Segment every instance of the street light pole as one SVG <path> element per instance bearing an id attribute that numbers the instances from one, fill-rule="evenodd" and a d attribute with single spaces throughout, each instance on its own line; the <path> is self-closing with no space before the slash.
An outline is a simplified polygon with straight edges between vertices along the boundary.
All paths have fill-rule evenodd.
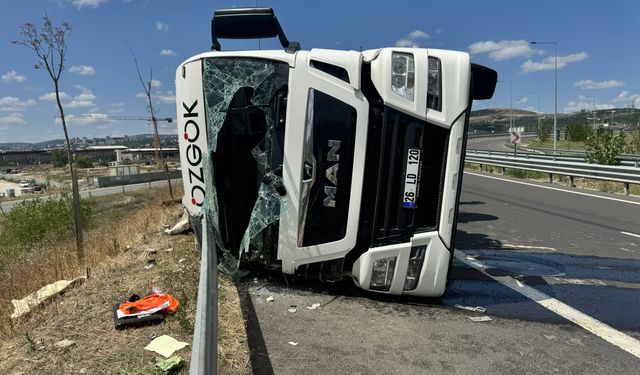
<path id="1" fill-rule="evenodd" d="M 553 41 L 531 41 L 530 44 L 554 44 L 555 48 L 555 80 L 554 89 L 555 93 L 554 106 L 555 110 L 554 111 L 553 140 L 554 154 L 557 148 L 557 114 L 558 92 L 558 53 L 557 42 Z"/>

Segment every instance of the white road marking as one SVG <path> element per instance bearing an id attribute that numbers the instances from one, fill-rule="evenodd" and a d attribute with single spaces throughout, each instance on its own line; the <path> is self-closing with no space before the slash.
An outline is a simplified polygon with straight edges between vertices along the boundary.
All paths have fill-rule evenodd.
<path id="1" fill-rule="evenodd" d="M 603 199 L 608 200 L 637 205 L 640 205 L 640 202 L 633 201 L 616 198 L 597 195 L 576 191 L 563 189 L 547 186 L 538 185 L 536 184 L 518 181 L 491 176 L 466 171 L 463 173 L 481 177 L 507 182 L 540 188 L 562 192 L 580 195 Z"/>
<path id="2" fill-rule="evenodd" d="M 640 238 L 640 234 L 631 233 L 629 232 L 622 231 L 619 233 L 626 235 L 634 237 L 636 237 Z"/>
<path id="3" fill-rule="evenodd" d="M 524 249 L 532 249 L 545 250 L 549 250 L 554 252 L 558 252 L 555 248 L 543 246 L 538 246 L 520 245 L 516 245 L 503 243 L 502 247 L 508 248 L 512 248 L 517 249 L 515 248 Z"/>
<path id="4" fill-rule="evenodd" d="M 460 261 L 478 270 L 487 276 L 495 280 L 557 314 L 612 344 L 640 359 L 640 341 L 617 330 L 575 309 L 568 305 L 545 294 L 509 276 L 493 276 L 484 271 L 487 267 L 474 258 L 469 256 L 463 251 L 456 249 L 453 255 Z"/>

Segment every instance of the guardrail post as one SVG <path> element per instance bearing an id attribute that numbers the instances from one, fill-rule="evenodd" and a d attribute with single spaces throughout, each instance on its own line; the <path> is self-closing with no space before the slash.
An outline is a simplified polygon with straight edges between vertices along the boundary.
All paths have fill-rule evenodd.
<path id="1" fill-rule="evenodd" d="M 624 183 L 624 195 L 628 196 L 630 194 L 629 190 L 630 188 L 629 183 Z"/>
<path id="2" fill-rule="evenodd" d="M 553 182 L 553 174 L 551 173 L 548 174 L 549 178 L 549 183 L 552 184 Z"/>
<path id="3" fill-rule="evenodd" d="M 483 164 L 479 164 L 480 170 L 482 173 L 483 171 Z"/>
<path id="4" fill-rule="evenodd" d="M 569 176 L 569 183 L 570 187 L 575 187 L 574 176 Z"/>
<path id="5" fill-rule="evenodd" d="M 502 167 L 502 174 L 505 175 L 506 175 L 506 168 L 504 167 Z"/>

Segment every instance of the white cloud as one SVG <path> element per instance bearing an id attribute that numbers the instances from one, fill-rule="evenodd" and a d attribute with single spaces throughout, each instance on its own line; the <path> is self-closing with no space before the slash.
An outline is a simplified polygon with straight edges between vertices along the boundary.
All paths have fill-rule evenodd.
<path id="1" fill-rule="evenodd" d="M 72 5 L 78 9 L 82 9 L 83 7 L 90 8 L 96 8 L 102 4 L 106 3 L 109 1 L 107 0 L 69 0 L 72 4 Z"/>
<path id="2" fill-rule="evenodd" d="M 435 31 L 436 34 L 443 34 L 444 32 L 445 31 L 441 28 L 437 28 Z"/>
<path id="3" fill-rule="evenodd" d="M 414 30 L 404 37 L 396 41 L 395 46 L 398 47 L 410 47 L 415 48 L 420 46 L 419 44 L 421 40 L 425 40 L 430 38 L 430 35 L 425 32 L 421 30 Z"/>
<path id="4" fill-rule="evenodd" d="M 169 104 L 175 103 L 175 94 L 171 91 L 170 91 L 163 92 L 159 92 L 155 94 L 154 98 L 157 100 L 162 103 Z"/>
<path id="5" fill-rule="evenodd" d="M 523 97 L 523 98 L 517 101 L 516 100 L 516 104 L 522 104 L 527 103 L 529 99 L 527 98 L 529 97 Z"/>
<path id="6" fill-rule="evenodd" d="M 573 86 L 582 89 L 606 89 L 624 86 L 624 81 L 612 80 L 598 82 L 588 79 L 590 80 L 583 80 L 575 82 Z"/>
<path id="7" fill-rule="evenodd" d="M 5 112 L 21 112 L 26 110 L 30 106 L 35 105 L 35 100 L 31 99 L 26 100 L 22 100 L 16 97 L 9 96 L 0 98 L 0 111 Z"/>
<path id="8" fill-rule="evenodd" d="M 38 98 L 39 100 L 46 101 L 55 101 L 56 99 L 56 97 L 55 92 L 51 92 L 43 95 Z M 70 98 L 70 96 L 64 92 L 60 92 L 59 95 L 61 100 L 65 100 Z"/>
<path id="9" fill-rule="evenodd" d="M 157 21 L 156 22 L 156 30 L 159 31 L 168 31 L 169 29 L 169 24 L 163 23 L 165 22 Z"/>
<path id="10" fill-rule="evenodd" d="M 173 50 L 169 49 L 163 49 L 160 51 L 160 55 L 165 56 L 176 56 L 176 54 Z"/>
<path id="11" fill-rule="evenodd" d="M 610 104 L 595 104 L 591 97 L 584 96 L 580 95 L 577 99 L 569 101 L 565 107 L 564 110 L 565 113 L 576 112 L 581 110 L 585 110 L 589 111 L 595 109 L 599 110 L 604 109 L 611 109 L 615 107 Z"/>
<path id="12" fill-rule="evenodd" d="M 3 117 L 0 117 L 0 124 L 5 125 L 15 125 L 26 124 L 26 122 L 23 117 L 25 116 L 21 113 L 19 113 L 15 112 Z"/>
<path id="13" fill-rule="evenodd" d="M 151 82 L 151 88 L 157 88 L 161 87 L 162 83 L 160 81 L 152 79 Z"/>
<path id="14" fill-rule="evenodd" d="M 540 62 L 535 62 L 531 60 L 528 60 L 523 63 L 521 67 L 524 74 L 540 71 L 547 70 L 555 70 L 555 56 L 548 56 Z M 563 56 L 558 56 L 557 65 L 557 69 L 562 69 L 570 63 L 582 61 L 590 56 L 585 52 L 581 52 Z"/>
<path id="15" fill-rule="evenodd" d="M 12 70 L 8 72 L 4 74 L 3 74 L 1 78 L 3 82 L 8 83 L 15 82 L 19 83 L 25 81 L 26 79 L 27 78 L 23 75 L 19 74 L 14 70 Z"/>
<path id="16" fill-rule="evenodd" d="M 91 112 L 87 112 L 78 116 L 73 114 L 65 115 L 65 121 L 73 125 L 89 125 L 109 123 L 113 122 L 115 120 L 111 120 L 107 114 Z M 55 122 L 56 126 L 61 124 L 61 120 L 56 117 Z"/>
<path id="17" fill-rule="evenodd" d="M 87 88 L 80 85 L 74 86 L 79 89 L 81 93 L 74 97 L 70 102 L 65 104 L 66 107 L 73 108 L 81 108 L 94 107 L 95 105 L 94 100 L 95 102 L 96 97 L 91 90 Z"/>
<path id="18" fill-rule="evenodd" d="M 636 93 L 636 94 L 629 95 L 629 91 L 622 91 L 617 97 L 612 100 L 612 102 L 619 103 L 624 103 L 625 108 L 630 106 L 636 108 L 640 108 L 640 94 Z"/>
<path id="19" fill-rule="evenodd" d="M 95 69 L 93 66 L 83 65 L 76 65 L 78 66 L 73 66 L 69 69 L 71 73 L 76 73 L 82 75 L 94 75 L 95 73 Z"/>
<path id="20" fill-rule="evenodd" d="M 498 42 L 492 41 L 482 41 L 471 44 L 468 48 L 471 54 L 477 54 L 488 53 L 488 55 L 492 60 L 497 61 L 505 60 L 517 57 L 529 57 L 535 54 L 543 54 L 544 52 L 534 50 L 526 40 L 502 40 Z"/>
<path id="21" fill-rule="evenodd" d="M 119 102 L 117 103 L 108 103 L 104 106 L 106 107 L 108 112 L 113 113 L 123 113 L 124 111 L 124 107 L 125 103 L 123 102 Z"/>

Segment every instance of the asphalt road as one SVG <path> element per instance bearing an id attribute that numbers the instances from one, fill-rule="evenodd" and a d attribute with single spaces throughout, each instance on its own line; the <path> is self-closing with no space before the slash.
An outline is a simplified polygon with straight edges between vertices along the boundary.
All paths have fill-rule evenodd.
<path id="1" fill-rule="evenodd" d="M 491 137 L 469 138 L 467 141 L 467 148 L 470 149 L 482 150 L 493 151 L 513 151 L 513 148 L 507 145 L 508 139 L 507 135 L 503 135 L 501 136 Z"/>
<path id="2" fill-rule="evenodd" d="M 640 358 L 632 352 L 638 348 L 640 333 L 640 200 L 543 184 L 502 181 L 492 176 L 465 173 L 456 246 L 459 250 L 447 291 L 442 298 L 433 300 L 396 298 L 364 293 L 346 283 L 332 286 L 312 284 L 267 273 L 241 284 L 243 310 L 247 319 L 253 370 L 255 374 L 417 374 L 439 373 L 462 374 L 640 374 Z M 486 307 L 486 314 L 453 307 L 457 305 Z M 489 316 L 492 321 L 474 322 L 470 317 Z M 321 304 L 317 309 L 307 309 L 315 303 Z"/>

